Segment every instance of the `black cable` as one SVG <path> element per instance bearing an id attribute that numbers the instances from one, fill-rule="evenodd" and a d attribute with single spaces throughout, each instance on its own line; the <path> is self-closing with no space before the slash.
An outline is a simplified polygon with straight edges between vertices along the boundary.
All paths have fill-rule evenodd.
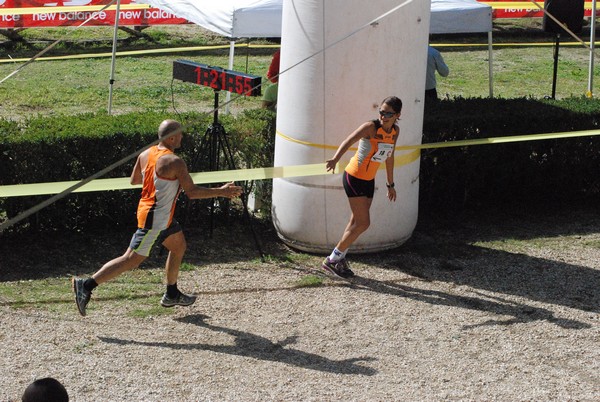
<path id="1" fill-rule="evenodd" d="M 181 117 L 181 116 L 180 112 L 176 109 L 174 95 L 174 84 L 175 78 L 172 78 L 171 85 L 171 91 L 172 105 L 173 109 L 179 118 Z"/>

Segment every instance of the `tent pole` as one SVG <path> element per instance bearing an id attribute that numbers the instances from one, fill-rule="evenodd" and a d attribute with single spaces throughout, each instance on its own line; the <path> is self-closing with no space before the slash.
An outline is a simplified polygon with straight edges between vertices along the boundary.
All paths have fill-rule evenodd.
<path id="1" fill-rule="evenodd" d="M 112 102 L 113 88 L 115 73 L 116 45 L 117 47 L 117 36 L 119 23 L 120 5 L 120 0 L 117 0 L 117 3 L 115 13 L 115 17 L 113 37 L 112 52 L 111 66 L 111 70 L 109 82 L 109 90 L 108 111 L 109 116 L 112 110 Z"/>
<path id="2" fill-rule="evenodd" d="M 233 70 L 233 66 L 235 47 L 235 41 L 231 39 L 230 43 L 229 56 L 228 68 L 229 70 Z M 229 115 L 229 104 L 231 97 L 231 93 L 227 91 L 226 98 L 226 104 L 225 113 Z"/>
<path id="3" fill-rule="evenodd" d="M 488 49 L 489 71 L 489 97 L 493 99 L 493 59 L 492 38 L 492 31 L 488 31 Z"/>
<path id="4" fill-rule="evenodd" d="M 596 14 L 596 0 L 592 0 L 592 9 L 590 31 L 590 51 L 589 68 L 588 89 L 586 94 L 588 98 L 593 98 L 593 86 L 594 64 L 594 59 L 595 37 L 595 32 L 596 26 L 595 28 Z"/>

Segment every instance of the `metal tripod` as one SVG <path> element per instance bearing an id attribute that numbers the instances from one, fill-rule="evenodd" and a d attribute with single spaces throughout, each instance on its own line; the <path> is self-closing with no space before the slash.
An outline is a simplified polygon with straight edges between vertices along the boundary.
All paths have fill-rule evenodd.
<path id="1" fill-rule="evenodd" d="M 232 171 L 236 169 L 232 152 L 227 138 L 227 134 L 224 128 L 219 122 L 218 116 L 219 102 L 219 91 L 215 89 L 213 121 L 207 129 L 201 141 L 198 156 L 207 156 L 209 164 L 208 165 L 209 171 L 217 171 L 224 166 Z M 245 192 L 241 196 L 244 216 L 252 233 L 254 242 L 261 259 L 264 263 L 264 256 L 247 207 L 247 196 Z M 212 199 L 210 205 L 210 236 L 212 237 L 214 225 L 214 216 L 216 205 L 216 200 Z"/>

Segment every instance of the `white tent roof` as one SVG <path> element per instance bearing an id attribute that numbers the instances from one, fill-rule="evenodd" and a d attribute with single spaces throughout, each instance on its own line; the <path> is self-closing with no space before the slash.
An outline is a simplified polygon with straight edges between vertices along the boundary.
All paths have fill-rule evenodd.
<path id="1" fill-rule="evenodd" d="M 219 34 L 230 38 L 275 37 L 281 37 L 282 6 L 283 0 L 139 0 L 145 3 L 169 12 Z"/>
<path id="2" fill-rule="evenodd" d="M 461 33 L 488 32 L 492 31 L 492 7 L 488 5 L 480 3 L 474 0 L 431 0 L 430 33 L 436 34 L 449 33 Z"/>
<path id="3" fill-rule="evenodd" d="M 169 12 L 228 38 L 257 37 L 281 37 L 282 8 L 283 0 L 140 0 L 140 1 Z M 475 0 L 431 0 L 430 33 L 453 33 L 490 32 L 492 28 L 492 8 Z"/>

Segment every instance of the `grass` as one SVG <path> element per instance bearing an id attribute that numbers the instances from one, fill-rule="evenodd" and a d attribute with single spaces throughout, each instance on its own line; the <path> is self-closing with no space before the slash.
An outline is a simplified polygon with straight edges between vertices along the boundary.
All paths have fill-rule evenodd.
<path id="1" fill-rule="evenodd" d="M 494 97 L 507 98 L 529 97 L 540 98 L 551 94 L 552 88 L 554 63 L 552 47 L 517 47 L 513 48 L 500 48 L 494 51 L 493 73 Z M 457 51 L 445 51 L 441 49 L 445 59 L 451 70 L 450 77 L 438 79 L 438 92 L 453 97 L 485 97 L 489 95 L 488 84 L 488 50 L 480 49 Z M 558 64 L 556 98 L 585 95 L 587 88 L 589 52 L 582 48 L 570 47 L 561 50 Z M 595 75 L 600 73 L 599 68 L 594 67 Z"/>
<path id="2" fill-rule="evenodd" d="M 108 109 L 110 66 L 110 59 L 85 59 L 77 60 L 43 61 L 34 63 L 0 85 L 0 101 L 2 105 L 2 116 L 12 118 L 39 114 L 48 115 L 64 114 L 71 115 L 86 112 L 100 112 Z M 213 108 L 214 92 L 210 89 L 172 79 L 172 63 L 177 58 L 189 58 L 195 61 L 210 65 L 227 65 L 227 55 L 222 56 L 176 57 L 170 55 L 138 58 L 130 57 L 119 58 L 116 63 L 115 82 L 113 86 L 112 110 L 116 113 L 124 113 L 137 110 L 167 111 L 209 111 Z M 250 73 L 259 75 L 268 68 L 269 56 L 256 57 Z M 260 107 L 260 100 L 253 98 L 241 98 L 237 103 L 238 107 Z M 15 66 L 3 64 L 0 68 L 0 75 L 7 76 Z M 238 57 L 238 64 L 234 65 L 234 69 L 240 70 L 246 67 Z"/>
<path id="3" fill-rule="evenodd" d="M 47 311 L 60 316 L 71 316 L 76 313 L 70 286 L 70 280 L 74 270 L 76 275 L 86 277 L 109 258 L 116 256 L 122 249 L 123 245 L 119 240 L 108 243 L 102 242 L 85 251 L 74 249 L 48 261 L 42 261 L 42 255 L 47 257 L 47 252 L 42 251 L 62 246 L 57 244 L 49 245 L 38 244 L 37 248 L 29 251 L 32 258 L 15 260 L 11 258 L 8 264 L 0 264 L 2 270 L 17 266 L 19 271 L 5 279 L 0 278 L 0 306 L 26 311 Z M 219 230 L 215 238 L 199 238 L 197 232 L 189 233 L 188 244 L 192 247 L 180 267 L 180 273 L 190 276 L 208 277 L 203 274 L 205 269 L 220 269 L 216 262 L 209 260 L 208 250 L 220 249 L 219 255 L 227 260 L 231 255 L 240 260 L 234 264 L 241 269 L 258 269 L 266 264 L 284 270 L 293 270 L 300 273 L 300 277 L 292 280 L 288 285 L 289 289 L 321 286 L 325 281 L 325 277 L 305 272 L 306 267 L 314 266 L 315 257 L 308 254 L 287 250 L 281 253 L 281 247 L 266 234 L 263 240 L 271 250 L 265 256 L 265 261 L 255 258 L 256 252 L 251 245 L 242 244 L 240 250 L 224 247 L 222 234 Z M 166 255 L 152 257 L 139 268 L 127 272 L 110 281 L 109 285 L 99 287 L 94 293 L 92 302 L 88 307 L 90 314 L 106 311 L 109 305 L 111 310 L 117 310 L 128 316 L 138 318 L 172 314 L 176 309 L 165 309 L 158 304 L 164 290 L 164 266 Z M 62 241 L 66 243 L 81 241 L 88 243 L 80 236 L 66 234 Z M 33 279 L 18 279 L 29 277 L 25 273 L 31 271 Z M 205 249 L 198 249 L 196 242 L 200 242 Z M 41 269 L 46 271 L 46 275 L 36 273 Z M 49 262 L 53 267 L 44 268 Z M 97 246 L 103 249 L 94 251 Z M 202 256 L 199 263 L 195 260 Z"/>
<path id="4" fill-rule="evenodd" d="M 297 283 L 297 287 L 316 287 L 321 286 L 324 282 L 324 278 L 320 276 L 310 274 L 310 275 L 303 276 Z"/>
<path id="5" fill-rule="evenodd" d="M 111 62 L 110 57 L 91 58 L 33 62 L 0 85 L 0 117 L 11 119 L 24 119 L 31 115 L 72 114 L 107 111 Z M 113 86 L 112 113 L 122 113 L 145 110 L 179 112 L 186 111 L 211 111 L 215 95 L 212 90 L 172 79 L 172 62 L 177 59 L 187 59 L 210 65 L 228 67 L 228 50 L 208 50 L 121 57 L 116 59 L 115 82 Z M 540 31 L 539 22 L 527 18 L 528 23 L 499 21 L 495 22 L 494 44 L 508 43 L 546 42 L 547 46 L 497 46 L 493 53 L 494 96 L 504 98 L 527 97 L 542 98 L 551 94 L 553 66 L 553 37 Z M 488 97 L 488 56 L 486 35 L 434 35 L 431 42 L 441 50 L 451 70 L 450 77 L 438 79 L 438 92 L 449 97 Z M 19 48 L 3 51 L 0 60 L 31 56 L 53 40 L 60 38 L 70 39 L 63 46 L 46 55 L 110 52 L 112 36 L 111 29 L 106 26 L 75 31 L 71 28 L 28 29 L 21 33 L 31 41 L 37 41 L 34 50 Z M 121 31 L 118 51 L 141 49 L 163 49 L 171 47 L 228 44 L 225 39 L 196 26 L 150 27 L 143 31 L 151 40 L 141 39 L 130 41 Z M 556 97 L 584 96 L 587 90 L 589 51 L 580 46 L 562 46 L 559 57 Z M 233 69 L 262 76 L 266 73 L 273 48 L 260 49 L 237 49 Z M 243 109 L 260 107 L 260 98 L 239 98 L 230 106 L 233 112 Z M 0 63 L 0 80 L 14 72 L 23 63 Z M 458 47 L 452 45 L 467 43 L 474 46 Z M 600 72 L 600 67 L 595 67 L 595 76 Z M 256 45 L 268 42 L 255 40 Z"/>
<path id="6" fill-rule="evenodd" d="M 95 299 L 109 301 L 116 307 L 123 308 L 127 305 L 128 315 L 138 317 L 142 317 L 163 314 L 171 314 L 172 310 L 156 307 L 163 291 L 162 279 L 164 270 L 158 268 L 154 269 L 139 269 L 128 272 L 111 281 L 111 286 L 106 286 L 93 293 Z M 70 287 L 70 277 L 55 277 L 33 280 L 0 282 L 0 305 L 5 305 L 15 309 L 32 310 L 44 310 L 60 315 L 73 313 L 74 304 Z M 90 312 L 95 309 L 95 303 L 91 303 L 89 307 Z"/>
<path id="7" fill-rule="evenodd" d="M 91 314 L 97 309 L 106 309 L 108 302 L 115 309 L 123 310 L 129 317 L 140 318 L 172 314 L 176 309 L 167 309 L 160 306 L 158 302 L 164 290 L 163 281 L 164 269 L 160 268 L 138 269 L 127 272 L 111 281 L 109 286 L 103 286 L 94 291 L 93 301 L 87 308 Z M 7 306 L 14 309 L 25 310 L 43 310 L 59 315 L 73 315 L 75 308 L 71 291 L 69 277 L 56 277 L 33 280 L 25 280 L 0 282 L 0 306 Z M 323 285 L 325 278 L 314 274 L 305 274 L 291 286 L 295 288 L 317 287 Z M 183 262 L 181 268 L 182 273 L 196 271 L 199 267 L 193 264 Z M 255 261 L 248 263 L 253 266 L 260 266 L 262 262 Z"/>

